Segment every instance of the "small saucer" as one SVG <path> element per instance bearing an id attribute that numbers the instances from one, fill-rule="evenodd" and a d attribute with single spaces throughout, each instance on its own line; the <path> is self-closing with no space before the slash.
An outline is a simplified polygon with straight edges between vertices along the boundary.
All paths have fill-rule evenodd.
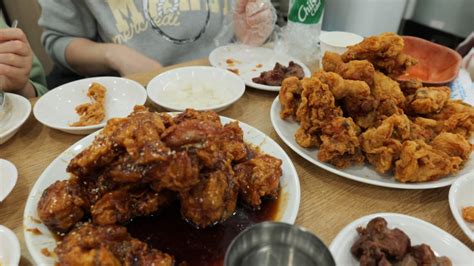
<path id="1" fill-rule="evenodd" d="M 0 202 L 2 202 L 10 193 L 13 189 L 17 181 L 18 176 L 18 172 L 15 166 L 10 162 L 6 160 L 2 159 L 0 159 L 0 184 L 2 184 L 0 187 Z"/>
<path id="2" fill-rule="evenodd" d="M 19 242 L 14 232 L 8 228 L 0 224 L 0 265 L 18 265 L 20 260 L 20 247 Z"/>

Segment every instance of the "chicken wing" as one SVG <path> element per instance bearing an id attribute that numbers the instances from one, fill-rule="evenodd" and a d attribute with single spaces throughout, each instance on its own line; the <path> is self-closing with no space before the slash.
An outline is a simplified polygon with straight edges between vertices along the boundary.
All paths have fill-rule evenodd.
<path id="1" fill-rule="evenodd" d="M 340 75 L 343 79 L 363 81 L 368 85 L 372 87 L 373 83 L 375 70 L 373 65 L 369 61 L 365 60 L 354 60 L 346 62 L 343 61 L 341 56 L 338 54 L 330 52 L 326 52 L 322 59 L 322 63 L 324 71 L 329 72 L 334 72 Z"/>
<path id="2" fill-rule="evenodd" d="M 317 78 L 324 84 L 326 84 L 334 96 L 336 100 L 342 99 L 348 97 L 359 97 L 364 98 L 369 96 L 371 92 L 370 88 L 366 83 L 362 81 L 356 80 L 343 79 L 339 74 L 331 72 L 318 71 L 318 72 L 313 73 L 313 77 Z"/>

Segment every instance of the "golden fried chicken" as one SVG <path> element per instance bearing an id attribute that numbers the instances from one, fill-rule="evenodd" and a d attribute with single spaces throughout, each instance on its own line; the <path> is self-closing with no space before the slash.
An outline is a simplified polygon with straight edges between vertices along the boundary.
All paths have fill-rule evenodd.
<path id="1" fill-rule="evenodd" d="M 457 133 L 461 134 L 468 139 L 472 134 L 474 130 L 474 108 L 470 105 L 459 100 L 448 100 L 440 112 L 432 114 L 427 115 L 427 117 L 438 121 L 442 124 L 442 130 L 448 132 Z"/>
<path id="2" fill-rule="evenodd" d="M 77 179 L 71 179 L 69 180 L 57 181 L 44 190 L 37 207 L 38 216 L 50 230 L 56 233 L 67 233 L 77 222 L 81 220 L 88 211 L 90 203 L 85 192 Z"/>
<path id="3" fill-rule="evenodd" d="M 174 265 L 174 259 L 169 255 L 160 251 L 151 248 L 146 244 L 138 240 L 131 237 L 127 232 L 125 227 L 113 225 L 105 226 L 99 226 L 88 223 L 85 223 L 72 231 L 59 243 L 55 250 L 60 265 L 82 265 L 86 266 L 107 265 L 156 265 L 169 266 Z"/>
<path id="4" fill-rule="evenodd" d="M 290 77 L 283 80 L 279 95 L 279 99 L 281 104 L 281 109 L 280 116 L 282 119 L 286 119 L 291 116 L 296 118 L 296 112 L 298 107 L 300 103 L 302 88 L 301 83 L 299 79 L 295 77 Z"/>
<path id="5" fill-rule="evenodd" d="M 434 148 L 421 140 L 412 141 L 407 139 L 403 144 L 400 150 L 399 160 L 395 164 L 395 179 L 401 182 L 423 182 L 436 180 L 440 178 L 457 172 L 458 171 L 463 160 L 459 157 L 451 157 L 443 151 Z"/>
<path id="6" fill-rule="evenodd" d="M 323 57 L 322 62 L 323 67 L 324 71 L 329 72 L 334 72 L 343 77 L 341 78 L 352 80 L 364 81 L 367 85 L 372 86 L 374 77 L 375 70 L 373 65 L 369 61 L 365 60 L 354 60 L 346 62 L 343 61 L 341 55 L 331 52 L 326 52 Z"/>
<path id="7" fill-rule="evenodd" d="M 174 194 L 167 191 L 163 191 L 157 192 L 145 187 L 127 187 L 107 193 L 91 207 L 91 214 L 94 223 L 98 225 L 106 225 L 123 224 L 130 221 L 132 218 L 142 216 L 147 216 L 157 212 L 162 207 L 167 205 L 175 199 Z"/>
<path id="8" fill-rule="evenodd" d="M 409 108 L 410 112 L 417 114 L 422 114 L 436 113 L 440 111 L 448 100 L 450 96 L 450 91 L 449 87 L 423 87 L 416 90 L 415 94 L 411 97 L 408 108 Z"/>
<path id="9" fill-rule="evenodd" d="M 423 83 L 420 80 L 416 79 L 412 79 L 414 80 L 398 81 L 400 88 L 405 96 L 413 95 L 419 88 L 423 87 Z"/>
<path id="10" fill-rule="evenodd" d="M 366 83 L 362 81 L 356 80 L 343 79 L 339 74 L 331 72 L 318 71 L 318 72 L 313 73 L 313 77 L 317 78 L 324 84 L 326 84 L 332 93 L 336 100 L 342 99 L 348 97 L 355 97 L 364 98 L 369 96 L 371 92 L 370 88 Z"/>
<path id="11" fill-rule="evenodd" d="M 367 60 L 371 62 L 376 69 L 392 77 L 397 77 L 404 73 L 408 67 L 415 65 L 418 62 L 413 58 L 403 53 L 404 42 L 403 38 L 393 33 L 383 33 L 377 36 L 373 36 L 366 38 L 361 42 L 353 46 L 349 46 L 347 51 L 342 56 L 343 62 L 348 62 L 354 60 Z"/>
<path id="12" fill-rule="evenodd" d="M 351 118 L 338 117 L 328 123 L 323 129 L 323 134 L 321 137 L 322 143 L 319 150 L 318 159 L 323 162 L 328 162 L 340 168 L 344 168 L 350 166 L 363 163 L 365 159 L 361 151 L 359 139 L 360 132 L 360 128 L 355 124 Z"/>
<path id="13" fill-rule="evenodd" d="M 460 157 L 464 162 L 468 160 L 472 149 L 472 145 L 461 135 L 447 132 L 443 132 L 434 138 L 431 144 L 433 148 L 444 152 L 451 157 Z"/>
<path id="14" fill-rule="evenodd" d="M 76 112 L 80 117 L 79 121 L 70 124 L 70 126 L 74 127 L 94 125 L 101 123 L 105 116 L 105 98 L 106 88 L 100 84 L 95 82 L 90 85 L 88 90 L 87 95 L 91 100 L 93 102 L 80 105 L 75 108 Z"/>
<path id="15" fill-rule="evenodd" d="M 262 202 L 261 198 L 266 197 L 276 198 L 278 196 L 279 188 L 279 180 L 282 174 L 282 168 L 281 170 L 282 161 L 272 156 L 257 152 L 257 155 L 253 158 L 243 163 L 238 164 L 234 166 L 235 175 L 239 188 L 239 194 L 241 199 L 249 206 L 253 208 L 259 208 Z"/>
<path id="16" fill-rule="evenodd" d="M 371 128 L 362 133 L 361 138 L 361 146 L 370 164 L 374 165 L 376 171 L 380 173 L 385 173 L 392 169 L 394 162 L 398 159 L 402 144 L 404 140 L 410 139 L 411 133 L 410 128 L 411 122 L 406 115 L 393 115 L 383 121 L 381 125 L 376 128 Z"/>
<path id="17" fill-rule="evenodd" d="M 223 165 L 221 169 L 206 173 L 202 173 L 200 177 L 200 183 L 189 190 L 181 191 L 179 195 L 181 203 L 181 212 L 183 217 L 197 227 L 202 228 L 208 227 L 225 220 L 234 213 L 236 206 L 238 194 L 238 188 L 231 165 L 228 162 Z"/>

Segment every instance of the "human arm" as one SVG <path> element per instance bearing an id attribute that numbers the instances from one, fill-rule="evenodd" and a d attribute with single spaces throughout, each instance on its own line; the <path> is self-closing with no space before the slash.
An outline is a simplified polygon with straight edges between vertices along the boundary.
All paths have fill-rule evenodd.
<path id="1" fill-rule="evenodd" d="M 276 20 L 276 13 L 274 8 L 269 0 L 237 0 L 234 9 L 234 31 L 238 40 L 246 44 L 253 45 L 262 45 L 267 39 L 273 31 Z"/>

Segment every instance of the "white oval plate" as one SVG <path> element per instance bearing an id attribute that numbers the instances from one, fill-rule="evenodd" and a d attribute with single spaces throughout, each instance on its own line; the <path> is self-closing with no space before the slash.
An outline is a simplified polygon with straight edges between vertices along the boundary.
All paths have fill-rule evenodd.
<path id="1" fill-rule="evenodd" d="M 229 44 L 231 45 L 222 46 L 215 49 L 209 54 L 209 61 L 212 66 L 224 69 L 238 69 L 240 75 L 247 86 L 258 89 L 269 91 L 279 91 L 281 86 L 270 86 L 256 83 L 252 81 L 252 78 L 258 77 L 261 72 L 272 70 L 277 62 L 288 67 L 289 62 L 292 61 L 300 65 L 303 69 L 307 77 L 311 76 L 311 72 L 306 65 L 297 59 L 287 55 L 277 53 L 270 49 L 262 47 L 256 47 L 239 44 Z M 226 62 L 229 58 L 236 63 L 234 65 L 230 65 Z M 261 63 L 262 67 L 256 67 Z"/>
<path id="2" fill-rule="evenodd" d="M 34 114 L 37 120 L 49 127 L 73 134 L 89 134 L 105 126 L 107 120 L 116 117 L 126 117 L 133 109 L 135 105 L 143 105 L 146 101 L 147 97 L 146 92 L 143 86 L 136 82 L 128 79 L 117 77 L 96 77 L 78 80 L 60 86 L 43 95 L 34 106 Z M 80 119 L 75 110 L 77 105 L 91 102 L 87 96 L 87 92 L 90 86 L 94 82 L 100 83 L 106 88 L 105 105 L 105 117 L 103 121 L 96 125 L 77 127 L 72 127 L 68 125 Z"/>
<path id="3" fill-rule="evenodd" d="M 330 164 L 322 162 L 317 159 L 318 150 L 304 148 L 298 145 L 295 140 L 294 135 L 299 126 L 298 122 L 290 120 L 282 120 L 280 117 L 281 105 L 277 96 L 271 107 L 270 115 L 273 127 L 279 136 L 291 149 L 304 158 L 315 165 L 335 174 L 340 176 L 360 182 L 378 186 L 403 189 L 427 189 L 443 187 L 451 185 L 457 178 L 468 174 L 474 171 L 474 160 L 470 159 L 465 165 L 463 169 L 456 175 L 451 175 L 435 181 L 416 183 L 403 183 L 396 181 L 394 177 L 388 174 L 382 175 L 376 172 L 374 168 L 367 164 L 360 166 L 356 166 L 340 169 Z"/>
<path id="4" fill-rule="evenodd" d="M 369 221 L 376 217 L 382 217 L 388 222 L 388 228 L 398 228 L 407 234 L 411 241 L 411 245 L 418 245 L 424 243 L 430 246 L 437 256 L 446 256 L 452 261 L 452 265 L 468 265 L 473 262 L 474 255 L 472 251 L 455 237 L 436 226 L 432 224 L 414 217 L 395 213 L 378 213 L 359 218 L 342 229 L 332 242 L 329 248 L 334 258 L 337 265 L 359 265 L 358 261 L 350 252 L 351 247 L 358 238 L 357 227 L 366 227 Z"/>
<path id="5" fill-rule="evenodd" d="M 2 159 L 0 159 L 0 202 L 2 202 L 10 193 L 13 189 L 17 181 L 18 176 L 18 172 L 17 169 L 14 164 L 9 161 Z"/>
<path id="6" fill-rule="evenodd" d="M 44 224 L 35 222 L 38 218 L 37 211 L 37 204 L 44 190 L 55 181 L 66 179 L 70 176 L 66 171 L 66 167 L 71 159 L 86 147 L 91 144 L 94 138 L 99 132 L 95 132 L 74 144 L 56 158 L 44 171 L 38 179 L 29 194 L 24 213 L 23 221 L 24 227 L 24 234 L 26 245 L 36 264 L 43 264 L 52 265 L 56 262 L 53 258 L 44 256 L 40 250 L 46 247 L 49 251 L 53 251 L 56 246 L 56 241 L 51 233 Z M 298 212 L 300 201 L 300 188 L 299 179 L 295 168 L 291 160 L 281 147 L 273 140 L 258 130 L 242 122 L 238 122 L 243 131 L 245 141 L 258 146 L 262 151 L 282 160 L 282 167 L 283 173 L 281 179 L 281 190 L 285 200 L 280 205 L 283 210 L 279 211 L 281 217 L 279 221 L 289 223 L 294 223 Z M 40 235 L 34 235 L 27 231 L 28 228 L 37 228 L 43 233 Z M 221 116 L 222 123 L 227 123 L 235 120 Z"/>
<path id="7" fill-rule="evenodd" d="M 5 93 L 6 99 L 4 109 L 0 118 L 0 144 L 3 144 L 15 135 L 23 124 L 24 124 L 30 115 L 32 107 L 29 101 L 25 97 L 21 96 L 11 93 Z"/>
<path id="8" fill-rule="evenodd" d="M 187 108 L 192 108 L 196 110 L 210 110 L 219 111 L 224 109 L 239 99 L 245 91 L 245 85 L 242 79 L 232 72 L 213 67 L 205 66 L 193 66 L 174 69 L 165 72 L 152 79 L 147 86 L 147 94 L 152 102 L 171 111 L 183 111 Z M 209 102 L 210 97 L 217 99 L 214 103 Z M 205 90 L 204 94 L 199 92 L 200 89 Z"/>
<path id="9" fill-rule="evenodd" d="M 0 265 L 19 265 L 20 257 L 20 245 L 18 239 L 13 231 L 6 227 L 0 224 Z"/>
<path id="10" fill-rule="evenodd" d="M 450 208 L 455 219 L 460 227 L 467 236 L 474 242 L 474 223 L 470 223 L 464 220 L 462 216 L 462 208 L 470 206 L 474 206 L 474 175 L 466 175 L 462 177 L 457 179 L 452 185 L 449 192 L 449 202 Z"/>

